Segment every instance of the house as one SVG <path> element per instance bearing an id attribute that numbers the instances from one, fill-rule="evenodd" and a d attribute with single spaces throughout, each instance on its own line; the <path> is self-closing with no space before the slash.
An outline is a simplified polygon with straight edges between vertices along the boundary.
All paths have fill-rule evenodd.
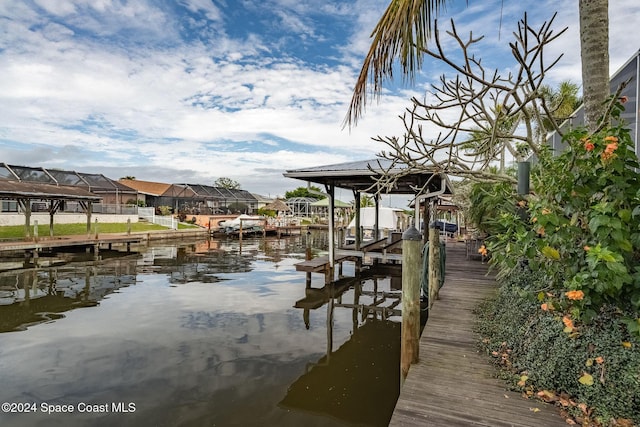
<path id="1" fill-rule="evenodd" d="M 197 184 L 171 184 L 131 179 L 120 179 L 120 183 L 138 191 L 138 200 L 146 206 L 159 208 L 167 205 L 174 213 L 183 212 L 190 215 L 225 213 L 229 211 L 251 213 L 258 209 L 258 201 L 252 194 L 244 190 L 236 190 Z"/>
<path id="2" fill-rule="evenodd" d="M 638 103 L 638 95 L 640 92 L 640 49 L 617 71 L 613 74 L 610 80 L 610 89 L 613 94 L 616 91 L 621 83 L 631 80 L 620 95 L 627 97 L 627 102 L 623 105 L 624 110 L 620 117 L 628 126 L 631 132 L 631 137 L 635 144 L 636 155 L 640 158 L 640 141 L 638 128 L 638 124 L 640 113 L 640 106 Z M 563 123 L 560 127 L 562 131 L 584 124 L 584 114 L 582 106 L 574 112 L 571 118 Z M 555 152 L 560 152 L 567 146 L 562 140 L 562 136 L 554 132 L 548 136 L 547 141 Z"/>
<path id="3" fill-rule="evenodd" d="M 101 174 L 92 174 L 66 170 L 37 167 L 10 165 L 0 162 L 0 178 L 7 182 L 15 182 L 25 184 L 54 186 L 63 189 L 77 189 L 92 194 L 101 203 L 93 203 L 92 212 L 117 214 L 130 213 L 127 205 L 131 200 L 135 200 L 137 196 L 136 191 L 108 178 Z M 34 212 L 50 210 L 52 200 L 48 198 L 38 199 L 30 197 L 31 209 Z M 18 212 L 18 200 L 7 195 L 2 201 L 1 212 Z M 78 201 L 68 200 L 55 209 L 60 212 L 77 212 L 82 210 L 78 205 Z"/>

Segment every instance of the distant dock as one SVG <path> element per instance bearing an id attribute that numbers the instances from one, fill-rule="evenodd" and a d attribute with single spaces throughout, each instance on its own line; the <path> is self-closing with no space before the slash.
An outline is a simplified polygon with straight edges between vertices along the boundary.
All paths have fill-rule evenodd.
<path id="1" fill-rule="evenodd" d="M 34 240 L 0 242 L 0 253 L 20 251 L 39 251 L 57 248 L 88 247 L 90 248 L 95 246 L 102 247 L 106 246 L 110 249 L 114 244 L 125 245 L 129 251 L 131 243 L 139 243 L 145 239 L 140 235 L 117 235 L 105 234 L 96 238 L 84 236 L 65 236 L 57 238 L 49 238 Z"/>
<path id="2" fill-rule="evenodd" d="M 104 248 L 112 250 L 115 245 L 125 248 L 127 252 L 131 252 L 131 245 L 154 240 L 163 240 L 193 238 L 208 238 L 208 231 L 204 229 L 186 229 L 184 230 L 175 230 L 140 232 L 128 234 L 124 233 L 107 233 L 96 235 L 74 235 L 23 240 L 0 241 L 0 257 L 10 253 L 23 252 L 31 257 L 37 257 L 39 252 L 43 252 L 67 249 L 93 251 L 95 253 Z"/>

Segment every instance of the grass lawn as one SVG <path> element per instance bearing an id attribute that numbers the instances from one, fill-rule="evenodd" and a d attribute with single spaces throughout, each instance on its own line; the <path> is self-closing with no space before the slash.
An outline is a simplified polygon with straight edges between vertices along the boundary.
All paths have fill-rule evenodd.
<path id="1" fill-rule="evenodd" d="M 77 235 L 86 234 L 86 223 L 81 223 L 77 224 L 54 224 L 54 236 Z M 18 226 L 0 226 L 0 239 L 12 239 L 25 237 L 24 225 Z M 127 223 L 98 223 L 98 230 L 100 234 L 107 233 L 123 233 L 127 231 Z M 143 222 L 131 223 L 131 232 L 141 232 L 157 230 L 167 230 L 167 228 L 159 225 Z M 38 235 L 42 237 L 49 237 L 49 224 L 44 225 L 38 225 Z M 194 225 L 179 223 L 178 229 L 200 228 Z M 92 233 L 94 230 L 95 224 L 92 224 Z"/>

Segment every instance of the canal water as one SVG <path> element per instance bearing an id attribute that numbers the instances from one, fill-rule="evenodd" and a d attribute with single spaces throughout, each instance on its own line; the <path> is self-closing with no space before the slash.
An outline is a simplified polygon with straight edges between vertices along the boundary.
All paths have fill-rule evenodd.
<path id="1" fill-rule="evenodd" d="M 357 276 L 354 265 L 346 262 L 342 274 L 349 277 L 331 292 L 324 288 L 324 275 L 312 274 L 308 284 L 304 273 L 295 271 L 295 264 L 303 260 L 307 235 L 280 239 L 218 240 L 141 246 L 136 253 L 124 256 L 105 253 L 99 262 L 77 253 L 50 259 L 40 258 L 40 268 L 0 273 L 0 426 L 341 426 L 387 426 L 399 393 L 400 318 L 392 309 L 398 301 L 398 279 L 382 275 Z"/>

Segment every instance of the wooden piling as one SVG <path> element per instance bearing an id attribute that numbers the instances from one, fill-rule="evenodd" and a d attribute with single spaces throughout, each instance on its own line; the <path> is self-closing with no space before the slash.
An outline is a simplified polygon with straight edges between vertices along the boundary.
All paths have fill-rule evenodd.
<path id="1" fill-rule="evenodd" d="M 421 257 L 421 236 L 417 229 L 412 225 L 403 233 L 402 252 L 402 317 L 401 340 L 401 364 L 400 368 L 401 376 L 401 385 L 407 376 L 411 364 L 417 363 L 419 359 L 420 302 L 420 279 Z"/>
<path id="2" fill-rule="evenodd" d="M 439 230 L 435 227 L 429 229 L 429 258 L 428 262 L 429 268 L 429 308 L 431 308 L 436 300 L 439 299 L 440 277 L 440 253 Z"/>

